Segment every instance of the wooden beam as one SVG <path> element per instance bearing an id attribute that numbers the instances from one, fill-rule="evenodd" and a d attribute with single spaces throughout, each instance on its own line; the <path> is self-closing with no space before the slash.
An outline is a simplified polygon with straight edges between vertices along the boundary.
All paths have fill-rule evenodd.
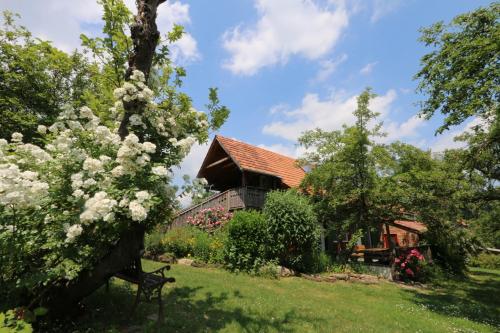
<path id="1" fill-rule="evenodd" d="M 207 169 L 213 167 L 222 163 L 229 160 L 231 158 L 229 157 L 225 157 L 221 159 L 208 165 L 206 168 Z"/>

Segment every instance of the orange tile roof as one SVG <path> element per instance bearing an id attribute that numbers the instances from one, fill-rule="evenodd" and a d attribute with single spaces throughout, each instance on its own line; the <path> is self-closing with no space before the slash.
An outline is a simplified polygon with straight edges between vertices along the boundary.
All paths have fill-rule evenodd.
<path id="1" fill-rule="evenodd" d="M 217 140 L 240 168 L 240 169 L 274 175 L 281 178 L 283 183 L 290 187 L 298 187 L 305 175 L 305 171 L 298 166 L 295 159 L 258 147 L 236 140 L 216 135 L 214 140 Z"/>
<path id="2" fill-rule="evenodd" d="M 427 228 L 423 223 L 415 221 L 397 220 L 393 222 L 396 225 L 401 225 L 405 227 L 410 228 L 419 232 L 424 232 L 428 229 Z"/>

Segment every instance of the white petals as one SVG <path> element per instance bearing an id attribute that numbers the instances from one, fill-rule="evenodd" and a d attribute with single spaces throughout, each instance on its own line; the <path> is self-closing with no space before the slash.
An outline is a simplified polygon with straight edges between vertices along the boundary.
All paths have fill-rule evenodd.
<path id="1" fill-rule="evenodd" d="M 80 224 L 76 224 L 69 227 L 66 232 L 66 242 L 70 243 L 74 241 L 76 238 L 82 234 L 83 230 L 82 226 Z"/>
<path id="2" fill-rule="evenodd" d="M 145 207 L 141 205 L 139 201 L 138 200 L 134 200 L 130 202 L 129 207 L 130 214 L 133 221 L 142 221 L 146 219 L 147 217 L 147 212 Z"/>
<path id="3" fill-rule="evenodd" d="M 152 168 L 152 173 L 161 177 L 165 177 L 169 175 L 169 171 L 163 166 L 157 166 Z"/>
<path id="4" fill-rule="evenodd" d="M 22 142 L 23 136 L 21 133 L 15 132 L 13 132 L 11 137 L 11 141 L 15 143 L 19 143 Z"/>
<path id="5" fill-rule="evenodd" d="M 90 198 L 86 201 L 84 206 L 85 208 L 84 212 L 80 216 L 80 220 L 85 223 L 96 221 L 102 219 L 109 214 L 112 213 L 113 208 L 117 205 L 117 201 L 113 199 L 109 198 L 107 192 L 101 191 L 95 194 L 92 198 Z"/>
<path id="6" fill-rule="evenodd" d="M 42 134 L 46 134 L 47 132 L 47 127 L 43 125 L 38 125 L 37 130 L 38 133 Z"/>

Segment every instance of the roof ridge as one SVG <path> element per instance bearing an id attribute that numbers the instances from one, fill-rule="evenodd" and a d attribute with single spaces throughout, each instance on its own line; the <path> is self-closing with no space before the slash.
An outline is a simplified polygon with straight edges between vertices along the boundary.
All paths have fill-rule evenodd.
<path id="1" fill-rule="evenodd" d="M 291 160 L 297 161 L 297 158 L 296 158 L 289 156 L 264 148 L 254 145 L 248 143 L 237 139 L 226 137 L 218 134 L 214 136 L 216 137 L 214 138 L 220 138 L 229 140 L 255 148 L 261 150 L 274 154 L 278 155 Z"/>

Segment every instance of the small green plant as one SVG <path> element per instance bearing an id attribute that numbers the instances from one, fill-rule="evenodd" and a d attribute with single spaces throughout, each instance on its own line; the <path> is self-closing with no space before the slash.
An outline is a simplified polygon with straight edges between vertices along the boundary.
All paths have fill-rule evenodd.
<path id="1" fill-rule="evenodd" d="M 34 313 L 23 308 L 18 308 L 13 310 L 9 310 L 5 312 L 0 312 L 0 333 L 32 333 L 33 329 L 30 323 L 36 320 L 37 315 L 41 316 L 46 314 L 46 310 L 42 308 L 36 309 Z"/>

